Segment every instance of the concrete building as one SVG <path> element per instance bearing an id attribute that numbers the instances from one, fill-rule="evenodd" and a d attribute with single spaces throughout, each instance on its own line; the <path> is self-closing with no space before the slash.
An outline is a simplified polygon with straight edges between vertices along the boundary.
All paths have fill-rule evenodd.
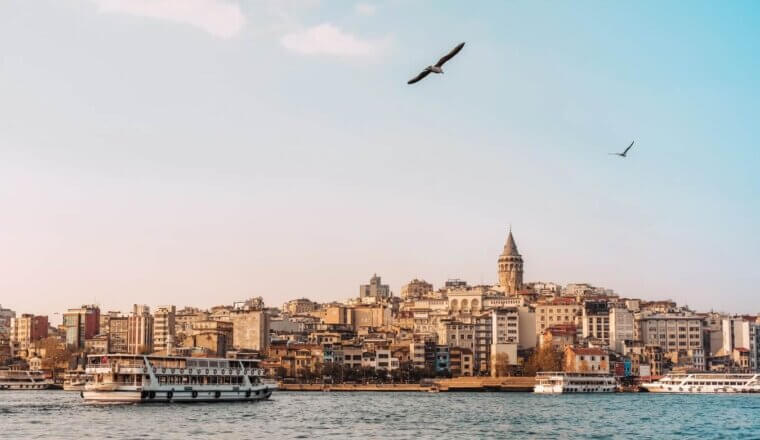
<path id="1" fill-rule="evenodd" d="M 231 322 L 207 320 L 194 323 L 192 336 L 184 341 L 184 347 L 197 347 L 206 349 L 212 356 L 225 357 L 227 351 L 232 349 L 234 345 L 233 326 Z"/>
<path id="2" fill-rule="evenodd" d="M 582 311 L 582 334 L 584 338 L 597 340 L 600 345 L 609 346 L 610 338 L 609 307 L 607 301 L 584 301 Z"/>
<path id="3" fill-rule="evenodd" d="M 29 349 L 33 343 L 48 336 L 48 320 L 47 316 L 37 316 L 30 314 L 22 314 L 21 316 L 13 319 L 11 329 L 11 341 L 18 350 L 28 354 Z"/>
<path id="4" fill-rule="evenodd" d="M 574 298 L 566 297 L 561 297 L 537 302 L 535 306 L 536 322 L 536 328 L 535 333 L 542 334 L 546 328 L 561 325 L 575 325 L 579 321 L 582 314 L 582 305 L 576 302 Z"/>
<path id="5" fill-rule="evenodd" d="M 85 352 L 89 354 L 104 354 L 109 353 L 109 338 L 107 334 L 100 334 L 85 340 Z"/>
<path id="6" fill-rule="evenodd" d="M 130 353 L 128 341 L 129 336 L 129 317 L 115 314 L 108 317 L 108 329 L 107 333 L 108 337 L 108 348 L 110 353 Z"/>
<path id="7" fill-rule="evenodd" d="M 450 359 L 450 370 L 453 377 L 468 376 L 473 376 L 473 355 L 472 350 L 466 348 L 454 347 L 450 347 L 449 353 Z"/>
<path id="8" fill-rule="evenodd" d="M 263 351 L 267 350 L 269 341 L 269 316 L 264 310 L 235 310 L 230 316 L 233 327 L 233 347 L 236 349 L 246 349 L 250 350 Z"/>
<path id="9" fill-rule="evenodd" d="M 412 299 L 417 299 L 427 297 L 433 294 L 433 285 L 423 280 L 414 279 L 408 283 L 401 287 L 401 297 L 403 300 Z"/>
<path id="10" fill-rule="evenodd" d="M 435 345 L 435 370 L 437 374 L 447 373 L 450 372 L 451 367 L 450 360 L 450 348 L 446 345 Z"/>
<path id="11" fill-rule="evenodd" d="M 381 279 L 376 273 L 371 278 L 369 284 L 365 285 L 360 285 L 359 290 L 359 298 L 362 303 L 370 303 L 379 302 L 390 298 L 391 294 L 389 286 L 382 284 Z"/>
<path id="12" fill-rule="evenodd" d="M 173 304 L 168 306 L 159 306 L 155 311 L 153 315 L 154 322 L 153 325 L 153 351 L 172 355 L 175 344 L 175 340 L 176 324 L 175 320 L 176 316 L 176 308 Z"/>
<path id="13" fill-rule="evenodd" d="M 341 305 L 331 305 L 326 307 L 325 307 L 322 321 L 326 324 L 345 324 L 349 323 L 350 319 L 350 315 L 351 309 L 345 306 Z"/>
<path id="14" fill-rule="evenodd" d="M 9 309 L 5 309 L 0 304 L 0 363 L 2 363 L 12 356 L 10 337 L 12 320 L 16 315 L 14 311 Z"/>
<path id="15" fill-rule="evenodd" d="M 498 257 L 498 269 L 499 285 L 505 294 L 514 295 L 523 288 L 523 261 L 522 257 L 519 253 L 511 231 L 510 229 L 502 254 Z"/>
<path id="16" fill-rule="evenodd" d="M 0 304 L 0 340 L 10 337 L 10 331 L 12 320 L 17 314 L 12 310 L 4 308 Z"/>
<path id="17" fill-rule="evenodd" d="M 310 300 L 306 298 L 300 298 L 298 299 L 290 300 L 283 304 L 283 312 L 291 315 L 295 315 L 304 314 L 318 310 L 319 304 Z"/>
<path id="18" fill-rule="evenodd" d="M 496 375 L 498 362 L 505 363 L 505 365 L 518 365 L 517 350 L 520 339 L 519 312 L 518 308 L 491 309 L 491 329 L 490 370 L 492 375 Z M 533 332 L 534 327 L 529 330 Z"/>
<path id="19" fill-rule="evenodd" d="M 454 348 L 454 347 L 472 350 L 475 348 L 475 325 L 471 323 L 467 323 L 459 321 L 447 319 L 439 322 L 438 329 L 438 343 L 444 345 Z"/>
<path id="20" fill-rule="evenodd" d="M 149 354 L 153 352 L 153 329 L 154 319 L 150 312 L 150 308 L 146 305 L 140 305 L 134 304 L 132 313 L 128 318 L 127 348 L 129 353 L 134 354 Z"/>
<path id="21" fill-rule="evenodd" d="M 351 320 L 350 324 L 357 330 L 361 328 L 373 327 L 373 328 L 386 326 L 391 323 L 391 309 L 383 304 L 369 304 L 367 305 L 358 305 L 351 308 Z"/>
<path id="22" fill-rule="evenodd" d="M 663 314 L 641 315 L 636 321 L 636 326 L 638 337 L 646 346 L 658 346 L 664 352 L 695 350 L 704 350 L 703 339 L 703 318 L 693 314 L 670 314 Z"/>
<path id="23" fill-rule="evenodd" d="M 411 342 L 409 349 L 410 360 L 414 368 L 424 369 L 426 365 L 425 346 L 425 342 Z"/>
<path id="24" fill-rule="evenodd" d="M 716 354 L 721 355 L 730 355 L 732 360 L 735 362 L 740 359 L 742 366 L 746 359 L 746 369 L 753 371 L 760 371 L 760 324 L 754 316 L 736 316 L 734 317 L 727 317 L 722 320 L 722 349 Z"/>
<path id="25" fill-rule="evenodd" d="M 76 309 L 69 309 L 63 316 L 63 324 L 66 334 L 66 343 L 71 349 L 78 350 L 84 349 L 85 340 L 91 338 L 100 333 L 100 310 L 98 306 L 94 305 L 84 305 L 80 308 Z"/>
<path id="26" fill-rule="evenodd" d="M 634 340 L 634 313 L 621 305 L 616 305 L 609 309 L 609 347 L 617 353 L 623 353 L 624 349 L 624 341 L 630 340 Z"/>

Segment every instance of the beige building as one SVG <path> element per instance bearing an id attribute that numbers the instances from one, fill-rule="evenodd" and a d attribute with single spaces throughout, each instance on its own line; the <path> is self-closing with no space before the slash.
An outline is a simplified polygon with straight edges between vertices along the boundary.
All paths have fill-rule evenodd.
<path id="1" fill-rule="evenodd" d="M 389 286 L 382 284 L 381 279 L 376 273 L 371 278 L 369 284 L 365 285 L 360 285 L 359 292 L 359 298 L 362 303 L 370 303 L 379 302 L 390 298 L 391 294 Z"/>
<path id="2" fill-rule="evenodd" d="M 546 301 L 540 301 L 535 305 L 536 321 L 536 334 L 542 334 L 546 328 L 562 325 L 576 324 L 579 320 L 582 313 L 582 306 L 572 298 L 563 298 L 561 297 Z"/>
<path id="3" fill-rule="evenodd" d="M 433 291 L 433 285 L 423 280 L 414 279 L 407 284 L 401 287 L 401 298 L 405 300 L 410 299 L 414 299 L 426 297 L 432 295 Z"/>
<path id="4" fill-rule="evenodd" d="M 129 354 L 148 354 L 153 352 L 153 317 L 150 313 L 150 308 L 146 305 L 133 305 L 133 312 L 128 318 L 128 328 L 127 341 Z"/>
<path id="5" fill-rule="evenodd" d="M 605 351 L 599 348 L 578 348 L 569 346 L 565 348 L 564 359 L 564 371 L 571 372 L 580 372 L 603 373 L 607 374 L 610 372 L 609 357 Z"/>
<path id="6" fill-rule="evenodd" d="M 208 350 L 212 356 L 225 357 L 227 351 L 232 349 L 234 341 L 233 336 L 233 323 L 224 321 L 214 321 L 208 320 L 196 322 L 193 325 L 192 335 L 187 338 L 183 342 L 183 347 L 196 347 Z"/>
<path id="7" fill-rule="evenodd" d="M 473 376 L 474 359 L 472 349 L 454 347 L 450 349 L 450 370 L 453 377 L 468 376 Z"/>
<path id="8" fill-rule="evenodd" d="M 11 335 L 10 339 L 17 349 L 23 352 L 28 352 L 31 344 L 48 336 L 48 320 L 47 316 L 37 316 L 30 314 L 23 314 L 19 317 L 12 319 L 11 328 Z"/>
<path id="9" fill-rule="evenodd" d="M 104 354 L 109 353 L 109 338 L 107 334 L 101 334 L 85 340 L 85 351 L 89 354 Z"/>
<path id="10" fill-rule="evenodd" d="M 449 308 L 452 314 L 477 314 L 483 311 L 484 298 L 486 295 L 486 290 L 475 288 L 467 288 L 465 289 L 453 289 L 447 293 Z"/>
<path id="11" fill-rule="evenodd" d="M 293 315 L 304 314 L 318 310 L 319 304 L 310 300 L 306 298 L 301 298 L 288 301 L 283 305 L 283 312 Z"/>
<path id="12" fill-rule="evenodd" d="M 176 311 L 176 307 L 172 305 L 170 306 L 159 306 L 154 313 L 153 347 L 153 351 L 169 354 L 173 352 L 175 341 L 176 321 L 175 323 Z"/>
<path id="13" fill-rule="evenodd" d="M 453 321 L 449 319 L 439 321 L 438 330 L 438 345 L 446 345 L 452 348 L 459 348 L 468 349 L 472 352 L 475 347 L 475 325 L 472 323 L 467 323 L 459 321 Z"/>
<path id="14" fill-rule="evenodd" d="M 347 324 L 350 319 L 350 309 L 344 306 L 334 305 L 330 305 L 325 308 L 322 320 L 325 324 Z"/>
<path id="15" fill-rule="evenodd" d="M 269 316 L 262 310 L 235 310 L 230 316 L 233 327 L 233 347 L 236 349 L 246 349 L 259 351 L 263 352 L 267 349 L 269 340 Z"/>
<path id="16" fill-rule="evenodd" d="M 640 316 L 636 322 L 639 339 L 647 346 L 659 346 L 663 352 L 669 352 L 683 350 L 703 350 L 703 320 L 700 316 L 689 314 L 655 314 Z"/>
<path id="17" fill-rule="evenodd" d="M 350 324 L 357 330 L 363 327 L 381 327 L 389 325 L 391 321 L 391 309 L 384 305 L 376 304 L 374 305 L 358 305 L 353 307 L 351 311 L 351 320 Z"/>
<path id="18" fill-rule="evenodd" d="M 502 254 L 498 257 L 498 267 L 499 285 L 504 292 L 509 295 L 514 295 L 523 288 L 523 261 L 522 257 L 519 253 L 511 231 L 510 229 Z"/>

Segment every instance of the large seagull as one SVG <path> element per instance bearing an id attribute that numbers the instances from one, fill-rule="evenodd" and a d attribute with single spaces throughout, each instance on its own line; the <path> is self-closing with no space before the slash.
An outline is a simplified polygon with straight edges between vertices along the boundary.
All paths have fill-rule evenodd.
<path id="1" fill-rule="evenodd" d="M 635 141 L 632 141 L 630 145 L 621 153 L 608 153 L 611 155 L 617 155 L 624 158 L 627 157 L 627 154 L 634 144 Z"/>
<path id="2" fill-rule="evenodd" d="M 462 42 L 444 56 L 434 65 L 427 67 L 415 77 L 409 80 L 407 84 L 413 84 L 421 80 L 431 73 L 435 73 L 440 74 L 444 73 L 442 67 L 446 62 L 452 58 L 464 47 L 465 43 Z"/>

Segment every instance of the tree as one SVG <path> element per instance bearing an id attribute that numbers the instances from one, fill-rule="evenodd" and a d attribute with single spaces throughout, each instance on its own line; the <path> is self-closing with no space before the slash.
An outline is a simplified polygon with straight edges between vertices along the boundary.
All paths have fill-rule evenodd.
<path id="1" fill-rule="evenodd" d="M 525 376 L 535 376 L 537 372 L 546 371 L 560 371 L 563 369 L 562 364 L 563 357 L 562 353 L 549 343 L 539 349 L 534 351 L 523 363 L 522 374 Z"/>
<path id="2" fill-rule="evenodd" d="M 555 347 L 550 344 L 546 344 L 533 354 L 536 356 L 536 365 L 537 371 L 560 371 L 562 368 L 562 355 Z"/>
<path id="3" fill-rule="evenodd" d="M 73 352 L 63 343 L 58 339 L 54 337 L 48 337 L 39 341 L 38 346 L 40 352 L 44 352 L 44 356 L 42 358 L 42 369 L 53 371 L 53 377 L 55 377 L 56 369 L 67 369 L 69 363 L 73 357 Z"/>

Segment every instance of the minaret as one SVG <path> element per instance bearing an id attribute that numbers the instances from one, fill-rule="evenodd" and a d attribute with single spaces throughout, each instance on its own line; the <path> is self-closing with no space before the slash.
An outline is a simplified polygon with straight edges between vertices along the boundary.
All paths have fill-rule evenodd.
<path id="1" fill-rule="evenodd" d="M 499 257 L 498 262 L 499 284 L 506 294 L 514 295 L 522 288 L 523 276 L 523 259 L 519 253 L 510 228 L 503 252 Z"/>

